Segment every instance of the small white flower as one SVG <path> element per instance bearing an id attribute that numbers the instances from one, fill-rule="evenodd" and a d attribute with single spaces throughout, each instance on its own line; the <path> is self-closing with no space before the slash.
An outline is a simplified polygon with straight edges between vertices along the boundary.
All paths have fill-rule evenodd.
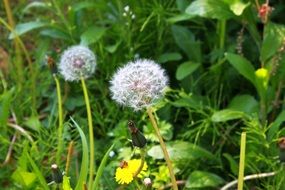
<path id="1" fill-rule="evenodd" d="M 144 178 L 143 182 L 146 187 L 150 187 L 152 184 L 152 182 L 150 178 Z"/>
<path id="2" fill-rule="evenodd" d="M 130 8 L 128 5 L 124 7 L 125 12 L 127 12 L 131 9 Z"/>
<path id="3" fill-rule="evenodd" d="M 126 65 L 118 70 L 115 74 L 112 79 L 110 89 L 112 94 L 112 98 L 121 105 L 130 107 L 137 111 L 150 106 L 154 104 L 156 100 L 162 97 L 164 88 L 168 85 L 168 78 L 165 73 L 165 70 L 160 67 L 160 65 L 156 64 L 154 61 L 145 59 L 139 59 L 133 62 L 130 62 Z"/>
<path id="4" fill-rule="evenodd" d="M 131 17 L 133 20 L 137 17 L 135 15 L 134 13 Z"/>
<path id="5" fill-rule="evenodd" d="M 123 15 L 125 17 L 128 15 L 124 12 Z"/>
<path id="6" fill-rule="evenodd" d="M 96 66 L 96 58 L 93 52 L 85 46 L 77 45 L 78 46 L 73 46 L 68 49 L 64 51 L 61 57 L 59 65 L 59 71 L 66 81 L 76 81 L 80 80 L 81 76 L 84 78 L 88 78 L 89 77 L 94 73 Z"/>

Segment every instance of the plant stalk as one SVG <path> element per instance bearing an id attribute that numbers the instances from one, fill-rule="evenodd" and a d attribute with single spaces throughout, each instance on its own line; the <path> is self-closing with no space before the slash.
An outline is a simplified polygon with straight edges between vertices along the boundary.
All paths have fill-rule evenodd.
<path id="1" fill-rule="evenodd" d="M 242 132 L 241 137 L 240 154 L 239 170 L 238 183 L 238 190 L 243 190 L 244 176 L 245 159 L 246 142 L 246 132 Z"/>
<path id="2" fill-rule="evenodd" d="M 90 163 L 89 174 L 88 189 L 92 189 L 93 180 L 94 172 L 94 162 L 95 164 L 94 156 L 94 138 L 93 131 L 92 116 L 91 112 L 90 103 L 86 86 L 85 81 L 83 77 L 81 77 L 82 88 L 83 90 L 85 101 L 87 113 L 88 122 L 89 134 L 90 153 Z"/>
<path id="3" fill-rule="evenodd" d="M 171 178 L 172 186 L 173 190 L 178 190 L 178 187 L 174 173 L 171 161 L 163 139 L 159 131 L 156 120 L 155 119 L 153 114 L 152 109 L 151 107 L 148 107 L 147 110 L 148 115 L 150 119 L 152 125 L 155 131 L 157 137 L 158 137 L 160 144 L 161 147 L 164 155 L 165 160 L 167 164 L 167 166 L 169 170 L 170 178 Z"/>
<path id="4" fill-rule="evenodd" d="M 139 167 L 135 173 L 134 172 L 133 176 L 135 179 L 139 174 L 143 168 L 145 161 L 145 149 L 140 149 L 141 158 L 141 162 Z"/>
<path id="5" fill-rule="evenodd" d="M 60 163 L 60 160 L 62 152 L 63 146 L 63 137 L 62 139 L 63 133 L 63 117 L 62 104 L 61 93 L 60 84 L 58 79 L 56 75 L 54 73 L 54 78 L 56 85 L 57 96 L 58 102 L 58 135 L 58 143 L 56 157 L 56 163 L 59 167 Z"/>

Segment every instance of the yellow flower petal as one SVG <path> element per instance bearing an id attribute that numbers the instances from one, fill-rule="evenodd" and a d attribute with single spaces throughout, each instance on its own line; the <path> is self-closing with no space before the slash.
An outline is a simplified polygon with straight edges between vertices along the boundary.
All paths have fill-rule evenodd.
<path id="1" fill-rule="evenodd" d="M 119 185 L 120 184 L 128 184 L 133 181 L 133 176 L 139 167 L 140 167 L 141 161 L 140 159 L 134 159 L 129 161 L 122 167 L 118 167 L 116 170 L 115 178 Z M 147 166 L 146 162 L 145 162 L 142 170 L 137 177 L 142 177 L 143 173 L 144 174 L 146 173 L 144 172 L 147 168 Z"/>

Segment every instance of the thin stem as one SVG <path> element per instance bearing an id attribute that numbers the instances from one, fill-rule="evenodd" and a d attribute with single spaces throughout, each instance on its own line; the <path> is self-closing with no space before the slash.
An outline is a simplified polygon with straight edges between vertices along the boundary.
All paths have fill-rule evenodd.
<path id="1" fill-rule="evenodd" d="M 16 39 L 14 39 L 14 43 L 16 55 L 16 59 L 15 63 L 17 71 L 17 76 L 19 80 L 17 80 L 19 84 L 17 85 L 21 86 L 21 82 L 22 84 L 24 78 L 23 71 L 23 67 L 21 58 L 21 54 L 19 44 Z M 8 18 L 8 22 L 11 28 L 14 29 L 15 25 L 15 24 L 12 13 L 10 5 L 9 0 L 3 0 L 7 17 Z"/>
<path id="2" fill-rule="evenodd" d="M 63 133 L 63 117 L 62 104 L 61 93 L 60 84 L 58 79 L 56 75 L 54 75 L 54 79 L 56 84 L 57 97 L 58 101 L 58 120 L 59 118 L 58 125 L 58 143 L 56 157 L 56 164 L 59 165 L 60 165 L 60 160 L 63 147 L 63 137 L 62 139 Z"/>
<path id="3" fill-rule="evenodd" d="M 219 32 L 220 34 L 219 39 L 220 37 L 219 41 L 220 39 L 219 44 L 219 48 L 223 50 L 224 50 L 225 40 L 226 24 L 226 20 L 222 20 L 220 21 L 219 22 Z"/>
<path id="4" fill-rule="evenodd" d="M 269 177 L 276 175 L 276 172 L 268 172 L 270 173 L 266 173 L 254 174 L 248 175 L 243 178 L 243 181 L 245 181 L 249 180 L 262 178 Z M 238 182 L 238 180 L 234 180 L 230 182 L 223 186 L 220 190 L 227 190 L 231 188 L 231 187 L 236 185 Z"/>
<path id="5" fill-rule="evenodd" d="M 69 143 L 68 152 L 66 163 L 65 171 L 65 175 L 68 176 L 69 169 L 72 155 L 73 153 L 74 141 L 72 141 Z"/>
<path id="6" fill-rule="evenodd" d="M 241 134 L 241 138 L 240 153 L 240 157 L 239 168 L 238 185 L 238 190 L 243 190 L 244 174 L 245 158 L 246 142 L 246 132 L 244 132 Z"/>
<path id="7" fill-rule="evenodd" d="M 139 174 L 143 168 L 145 161 L 145 149 L 140 149 L 141 158 L 141 162 L 139 167 L 135 173 L 134 172 L 133 176 L 135 179 Z"/>
<path id="8" fill-rule="evenodd" d="M 94 141 L 93 130 L 92 117 L 91 112 L 90 103 L 86 86 L 85 81 L 83 77 L 81 77 L 82 88 L 83 90 L 85 101 L 87 113 L 88 121 L 89 134 L 90 148 L 90 163 L 89 176 L 88 189 L 92 189 L 93 180 L 94 170 Z"/>
<path id="9" fill-rule="evenodd" d="M 177 186 L 176 180 L 173 169 L 171 161 L 169 155 L 167 151 L 166 146 L 160 133 L 157 125 L 156 121 L 152 112 L 152 108 L 150 107 L 148 107 L 147 110 L 148 115 L 150 119 L 152 125 L 155 131 L 157 137 L 158 137 L 160 144 L 161 147 L 164 155 L 165 160 L 167 164 L 167 168 L 168 167 L 171 179 L 172 185 L 173 190 L 178 190 L 178 184 Z"/>

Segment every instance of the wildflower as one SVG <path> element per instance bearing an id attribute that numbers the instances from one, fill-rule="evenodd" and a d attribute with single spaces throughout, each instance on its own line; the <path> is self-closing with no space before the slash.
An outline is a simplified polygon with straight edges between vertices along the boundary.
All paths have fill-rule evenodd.
<path id="1" fill-rule="evenodd" d="M 151 187 L 152 186 L 152 182 L 150 178 L 144 178 L 143 182 L 146 187 Z"/>
<path id="2" fill-rule="evenodd" d="M 157 100 L 161 98 L 164 90 L 168 83 L 168 78 L 165 73 L 165 70 L 163 69 L 157 64 L 154 61 L 145 59 L 139 59 L 133 62 L 130 62 L 126 65 L 118 70 L 113 77 L 111 81 L 111 85 L 110 89 L 112 94 L 112 98 L 119 104 L 125 106 L 131 107 L 136 111 L 146 108 L 154 104 Z"/>
<path id="3" fill-rule="evenodd" d="M 122 161 L 120 165 L 116 170 L 115 178 L 119 185 L 120 184 L 128 184 L 133 181 L 135 172 L 137 171 L 140 166 L 141 162 L 141 160 L 139 159 L 135 159 L 127 161 Z M 137 177 L 141 178 L 143 174 L 144 174 L 147 169 L 147 165 L 145 162 L 144 165 L 141 171 L 137 176 Z"/>
<path id="4" fill-rule="evenodd" d="M 264 68 L 259 68 L 261 69 L 256 70 L 255 74 L 258 78 L 263 79 L 267 78 L 268 76 L 268 70 Z"/>
<path id="5" fill-rule="evenodd" d="M 96 58 L 92 51 L 88 48 L 84 46 L 78 45 L 77 46 L 73 46 L 68 49 L 64 51 L 59 64 L 59 70 L 65 80 L 70 81 L 76 81 L 80 80 L 81 76 L 84 78 L 88 78 L 89 77 L 94 73 L 96 66 Z"/>
<path id="6" fill-rule="evenodd" d="M 53 181 L 56 183 L 62 183 L 63 179 L 63 176 L 61 172 L 56 164 L 52 164 L 51 166 L 52 174 Z"/>
<path id="7" fill-rule="evenodd" d="M 262 22 L 265 23 L 268 21 L 268 18 L 271 13 L 273 9 L 272 7 L 271 7 L 266 3 L 262 4 L 258 9 L 258 15 L 261 19 Z"/>
<path id="8" fill-rule="evenodd" d="M 259 85 L 260 83 L 263 87 L 264 88 L 266 89 L 268 84 L 269 79 L 269 75 L 268 70 L 264 68 L 261 68 L 255 71 L 256 79 L 258 80 L 256 80 Z"/>

